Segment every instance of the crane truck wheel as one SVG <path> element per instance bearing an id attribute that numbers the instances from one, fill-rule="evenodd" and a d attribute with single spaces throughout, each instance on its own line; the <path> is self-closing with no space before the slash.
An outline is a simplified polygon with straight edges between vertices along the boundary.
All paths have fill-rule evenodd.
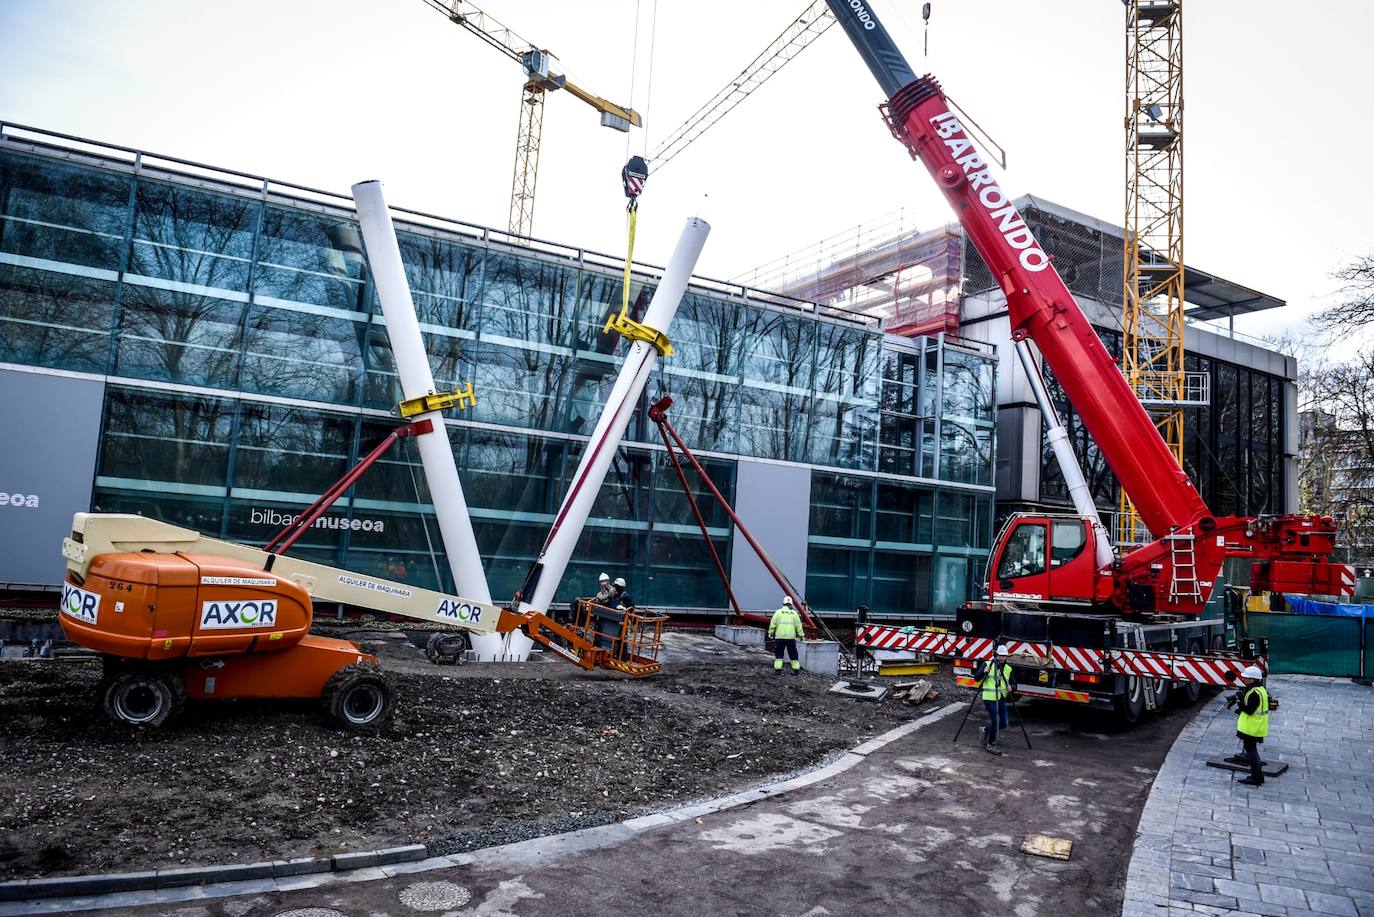
<path id="1" fill-rule="evenodd" d="M 355 663 L 344 667 L 334 673 L 326 683 L 321 696 L 326 716 L 343 729 L 354 732 L 376 732 L 390 721 L 395 709 L 395 691 L 390 681 L 378 666 L 370 663 Z"/>
<path id="2" fill-rule="evenodd" d="M 1125 676 L 1125 691 L 1117 698 L 1116 709 L 1118 716 L 1125 722 L 1129 724 L 1135 724 L 1141 719 L 1145 708 L 1145 688 L 1144 679 L 1136 676 Z"/>
<path id="3" fill-rule="evenodd" d="M 1168 678 L 1147 679 L 1145 686 L 1145 691 L 1152 691 L 1154 695 L 1153 710 L 1158 713 L 1163 711 L 1168 700 L 1172 682 Z"/>
<path id="4" fill-rule="evenodd" d="M 1174 690 L 1171 696 L 1177 705 L 1184 707 L 1192 706 L 1199 700 L 1202 690 L 1202 685 L 1194 681 L 1182 681 L 1174 683 Z M 1189 643 L 1187 650 L 1188 654 L 1201 654 L 1204 650 L 1203 643 L 1200 639 Z"/>
<path id="5" fill-rule="evenodd" d="M 470 647 L 470 641 L 465 633 L 452 633 L 436 632 L 428 639 L 425 650 L 426 655 L 430 662 L 436 665 L 453 664 L 462 664 L 465 659 L 465 653 Z"/>
<path id="6" fill-rule="evenodd" d="M 112 720 L 134 726 L 159 727 L 180 713 L 186 701 L 185 685 L 181 675 L 174 672 L 134 668 L 112 670 L 103 683 L 101 696 L 103 709 Z"/>

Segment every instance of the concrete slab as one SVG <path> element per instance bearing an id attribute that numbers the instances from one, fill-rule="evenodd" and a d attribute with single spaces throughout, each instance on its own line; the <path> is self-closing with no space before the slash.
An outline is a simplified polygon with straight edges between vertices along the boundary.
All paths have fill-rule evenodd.
<path id="1" fill-rule="evenodd" d="M 873 682 L 851 681 L 841 681 L 832 686 L 828 691 L 828 693 L 874 702 L 880 702 L 884 700 L 890 695 L 892 690 L 891 686 Z"/>

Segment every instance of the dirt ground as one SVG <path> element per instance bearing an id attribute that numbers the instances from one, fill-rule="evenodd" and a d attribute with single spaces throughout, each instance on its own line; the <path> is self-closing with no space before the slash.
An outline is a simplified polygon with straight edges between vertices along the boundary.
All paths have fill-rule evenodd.
<path id="1" fill-rule="evenodd" d="M 193 702 L 181 719 L 159 730 L 136 730 L 111 723 L 97 710 L 98 661 L 0 662 L 0 877 L 9 878 L 253 861 L 424 842 L 436 853 L 448 853 L 599 824 L 746 785 L 812 765 L 839 749 L 908 721 L 934 705 L 874 704 L 825 694 L 833 678 L 773 674 L 769 661 L 698 634 L 672 633 L 662 675 L 639 680 L 581 671 L 553 659 L 513 666 L 435 667 L 394 632 L 374 645 L 398 687 L 400 702 L 395 722 L 377 737 L 355 737 L 328 727 L 312 702 Z M 965 696 L 943 676 L 941 704 Z"/>

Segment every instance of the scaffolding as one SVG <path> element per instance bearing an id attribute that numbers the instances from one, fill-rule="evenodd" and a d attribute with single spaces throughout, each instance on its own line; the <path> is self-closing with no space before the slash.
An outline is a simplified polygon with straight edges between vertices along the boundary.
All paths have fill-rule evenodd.
<path id="1" fill-rule="evenodd" d="M 898 211 L 871 222 L 862 224 L 764 264 L 734 279 L 798 299 L 839 307 L 880 320 L 886 332 L 912 337 L 942 333 L 957 334 L 959 322 L 962 235 L 957 223 L 924 230 L 910 227 L 904 211 Z"/>

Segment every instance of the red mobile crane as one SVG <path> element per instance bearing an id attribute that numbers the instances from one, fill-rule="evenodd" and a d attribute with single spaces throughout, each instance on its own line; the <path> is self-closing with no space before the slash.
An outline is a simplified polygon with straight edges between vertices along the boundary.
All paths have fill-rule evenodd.
<path id="1" fill-rule="evenodd" d="M 1118 706 L 1129 720 L 1166 698 L 1171 680 L 1196 698 L 1198 683 L 1222 683 L 1237 666 L 1227 659 L 1198 654 L 1215 646 L 1215 634 L 1195 623 L 1210 598 L 1226 557 L 1249 558 L 1254 589 L 1339 595 L 1352 592 L 1353 568 L 1330 562 L 1337 530 L 1332 518 L 1300 515 L 1214 517 L 1187 477 L 1011 200 L 1000 188 L 937 81 L 930 74 L 918 79 L 865 0 L 826 1 L 889 99 L 880 109 L 891 131 L 926 168 L 954 210 L 970 240 L 1000 284 L 1007 301 L 1013 337 L 1053 436 L 1057 424 L 1027 346 L 1034 342 L 1156 540 L 1115 557 L 1090 501 L 1076 501 L 1078 515 L 1015 514 L 1005 523 L 989 556 L 988 602 L 965 606 L 958 617 L 961 636 L 881 627 L 860 628 L 860 642 L 885 648 L 913 648 L 966 660 L 986 657 L 997 640 L 1008 640 L 1039 672 L 1019 679 L 1029 694 Z"/>

